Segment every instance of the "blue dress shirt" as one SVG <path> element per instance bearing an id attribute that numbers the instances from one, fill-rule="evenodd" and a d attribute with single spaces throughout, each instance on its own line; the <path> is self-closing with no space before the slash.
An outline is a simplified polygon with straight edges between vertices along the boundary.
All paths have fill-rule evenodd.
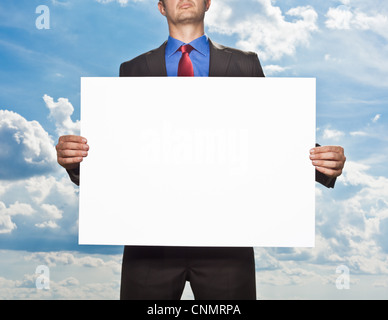
<path id="1" fill-rule="evenodd" d="M 193 64 L 194 76 L 199 76 L 206 77 L 209 75 L 210 57 L 210 49 L 208 37 L 204 35 L 188 43 L 195 49 L 190 52 L 190 58 Z M 178 67 L 179 61 L 182 55 L 181 51 L 177 51 L 181 46 L 187 44 L 170 36 L 169 36 L 167 44 L 165 50 L 165 57 L 167 73 L 167 76 L 177 76 L 178 72 Z"/>

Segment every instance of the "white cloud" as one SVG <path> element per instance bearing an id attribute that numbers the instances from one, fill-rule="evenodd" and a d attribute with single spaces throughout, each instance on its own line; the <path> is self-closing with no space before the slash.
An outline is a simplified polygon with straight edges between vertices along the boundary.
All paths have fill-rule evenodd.
<path id="1" fill-rule="evenodd" d="M 42 203 L 41 208 L 48 218 L 55 219 L 61 219 L 62 217 L 63 211 L 58 209 L 55 205 L 47 204 L 43 204 Z"/>
<path id="2" fill-rule="evenodd" d="M 9 233 L 10 233 L 17 227 L 15 223 L 12 221 L 11 217 L 17 215 L 31 215 L 36 212 L 35 211 L 31 206 L 30 204 L 16 202 L 7 208 L 5 204 L 4 203 L 0 201 L 0 234 Z"/>
<path id="3" fill-rule="evenodd" d="M 12 223 L 11 217 L 8 213 L 7 215 L 6 212 L 7 209 L 4 203 L 0 202 L 0 234 L 9 233 L 14 229 L 16 228 L 16 225 L 13 221 Z"/>
<path id="4" fill-rule="evenodd" d="M 37 241 L 36 233 L 38 228 L 56 229 L 61 228 L 61 237 L 52 234 L 57 240 L 62 239 L 64 235 L 70 236 L 77 233 L 78 205 L 78 189 L 68 178 L 64 172 L 60 178 L 42 176 L 29 178 L 24 180 L 4 181 L 0 181 L 0 186 L 5 186 L 0 205 L 0 233 L 11 233 L 14 229 L 19 228 L 20 232 L 17 240 L 24 238 L 27 246 L 28 244 L 30 235 Z M 29 216 L 30 223 L 20 223 L 20 219 L 17 220 L 12 217 L 22 215 Z M 40 240 L 45 242 L 50 234 L 47 234 Z"/>
<path id="5" fill-rule="evenodd" d="M 378 279 L 380 280 L 376 280 L 372 285 L 375 287 L 377 287 L 388 288 L 388 280 L 386 279 Z"/>
<path id="6" fill-rule="evenodd" d="M 35 177 L 28 179 L 25 183 L 25 187 L 31 197 L 32 200 L 36 203 L 41 203 L 48 195 L 57 183 L 57 182 L 56 178 L 52 176 L 48 177 L 42 176 L 38 176 L 40 177 Z"/>
<path id="7" fill-rule="evenodd" d="M 371 5 L 368 9 L 353 8 L 346 6 L 340 6 L 336 8 L 329 8 L 329 9 L 326 15 L 327 19 L 325 23 L 328 28 L 331 29 L 348 30 L 352 29 L 365 30 L 370 30 L 383 37 L 388 40 L 388 16 L 383 13 L 366 13 L 362 11 L 364 9 L 369 10 L 375 6 Z"/>
<path id="8" fill-rule="evenodd" d="M 344 171 L 344 175 L 340 177 L 342 183 L 353 185 L 362 185 L 369 188 L 364 190 L 364 192 L 367 190 L 374 193 L 373 199 L 378 195 L 382 201 L 388 204 L 388 178 L 382 176 L 377 178 L 367 173 L 371 166 L 365 164 L 351 161 L 346 163 L 346 170 Z"/>
<path id="9" fill-rule="evenodd" d="M 75 253 L 67 252 L 63 252 L 58 251 L 54 252 L 36 252 L 29 255 L 24 258 L 28 261 L 32 260 L 50 267 L 54 267 L 58 265 L 72 265 L 81 267 L 94 268 L 106 268 L 110 270 L 115 274 L 119 274 L 121 270 L 121 256 L 117 257 L 110 257 L 110 260 L 106 260 L 100 257 L 89 255 L 83 255 Z M 105 256 L 108 258 L 110 256 Z"/>
<path id="10" fill-rule="evenodd" d="M 364 164 L 348 161 L 345 166 L 343 174 L 338 180 L 338 182 L 348 187 L 357 187 L 356 191 L 352 193 L 344 199 L 339 201 L 326 201 L 321 210 L 325 212 L 326 216 L 319 216 L 318 229 L 323 237 L 322 240 L 326 244 L 325 255 L 336 253 L 347 266 L 355 273 L 380 274 L 388 274 L 387 256 L 384 252 L 388 251 L 387 245 L 388 241 L 387 235 L 381 227 L 388 217 L 388 178 L 380 176 L 376 177 L 366 173 L 371 168 Z"/>
<path id="11" fill-rule="evenodd" d="M 388 38 L 388 2 L 384 2 L 377 0 L 372 0 L 367 2 L 359 0 L 351 0 L 347 1 L 342 1 L 343 5 L 336 7 L 330 7 L 326 9 L 326 14 L 320 16 L 325 26 L 324 32 L 319 33 L 314 40 L 314 48 L 321 48 L 325 50 L 322 55 L 327 63 L 322 64 L 322 68 L 316 64 L 312 64 L 312 68 L 319 69 L 323 72 L 331 72 L 330 76 L 343 75 L 349 79 L 365 85 L 381 88 L 388 87 L 388 80 L 387 76 L 388 68 L 388 61 L 386 57 L 388 53 L 388 48 L 386 45 Z"/>
<path id="12" fill-rule="evenodd" d="M 50 221 L 45 221 L 41 223 L 37 223 L 34 225 L 38 228 L 49 228 L 53 229 L 58 228 L 60 227 L 53 221 L 49 220 Z"/>
<path id="13" fill-rule="evenodd" d="M 380 119 L 381 115 L 382 114 L 376 114 L 376 115 L 372 120 L 373 123 L 375 123 Z"/>
<path id="14" fill-rule="evenodd" d="M 388 48 L 386 44 L 387 39 L 379 39 L 369 33 L 362 32 L 359 30 L 350 29 L 352 30 L 333 30 L 326 34 L 327 40 L 331 42 L 327 44 L 331 49 L 331 55 L 332 59 L 330 61 L 335 63 L 325 65 L 325 68 L 328 68 L 337 75 L 342 74 L 351 79 L 368 86 L 377 87 L 388 87 L 388 77 L 386 76 L 388 72 L 388 61 L 386 57 L 388 53 Z"/>
<path id="15" fill-rule="evenodd" d="M 56 154 L 53 141 L 49 135 L 37 121 L 28 121 L 17 113 L 6 110 L 0 110 L 0 179 L 12 179 L 23 178 L 52 171 L 57 169 L 56 158 Z"/>
<path id="16" fill-rule="evenodd" d="M 76 236 L 78 229 L 78 189 L 69 179 L 66 172 L 57 164 L 55 147 L 52 139 L 37 121 L 29 121 L 20 115 L 12 111 L 0 110 L 0 192 L 1 196 L 0 209 L 0 234 L 6 234 L 12 240 L 12 233 L 17 228 L 19 232 L 16 240 L 21 250 L 24 244 L 28 247 L 34 238 L 34 243 L 38 246 L 39 241 L 46 246 L 51 244 L 55 246 L 62 241 L 68 242 L 69 238 Z M 51 109 L 51 114 L 58 123 L 57 128 L 75 128 L 69 116 L 74 111 L 66 99 L 60 100 L 56 103 L 45 96 L 47 102 Z M 20 219 L 20 215 L 28 216 L 28 223 Z M 46 233 L 38 233 L 38 229 L 46 228 Z M 54 172 L 57 176 L 45 175 Z"/>
<path id="17" fill-rule="evenodd" d="M 243 8 L 249 8 L 249 10 L 243 11 L 240 0 L 221 0 L 212 3 L 212 7 L 207 14 L 206 19 L 206 24 L 211 32 L 229 35 L 237 35 L 238 39 L 237 46 L 242 49 L 255 51 L 259 52 L 260 59 L 267 60 L 271 59 L 276 60 L 281 58 L 286 55 L 290 56 L 294 55 L 298 46 L 304 46 L 308 45 L 312 33 L 318 30 L 317 21 L 318 16 L 315 10 L 310 6 L 296 7 L 287 11 L 284 16 L 280 8 L 273 6 L 272 0 L 252 0 L 245 2 Z M 292 22 L 288 21 L 287 18 L 293 18 Z"/>
<path id="18" fill-rule="evenodd" d="M 127 6 L 129 2 L 140 2 L 145 0 L 95 0 L 98 2 L 102 4 L 107 4 L 112 2 L 116 2 L 122 6 Z"/>
<path id="19" fill-rule="evenodd" d="M 97 282 L 89 282 L 85 284 L 73 276 L 68 277 L 58 281 L 51 279 L 49 282 L 50 288 L 48 289 L 37 290 L 35 282 L 38 276 L 37 274 L 25 274 L 22 280 L 11 280 L 0 277 L 0 298 L 3 300 L 82 300 L 110 300 L 119 298 L 119 282 L 115 278 L 108 282 L 98 282 L 98 278 L 94 280 Z"/>
<path id="20" fill-rule="evenodd" d="M 354 131 L 349 133 L 351 134 L 349 135 L 354 136 L 368 136 L 368 133 L 367 133 L 363 131 Z"/>
<path id="21" fill-rule="evenodd" d="M 65 265 L 74 264 L 75 262 L 75 258 L 73 254 L 66 252 L 36 252 L 24 258 L 28 261 L 31 260 L 39 261 L 38 262 L 49 267 L 56 266 L 57 264 L 61 264 Z"/>
<path id="22" fill-rule="evenodd" d="M 269 76 L 283 72 L 287 69 L 287 68 L 279 66 L 280 65 L 267 65 L 263 66 L 264 75 Z"/>
<path id="23" fill-rule="evenodd" d="M 83 254 L 75 252 L 31 252 L 8 250 L 0 250 L 0 260 L 3 262 L 2 267 L 2 275 L 0 278 L 0 300 L 34 299 L 37 300 L 47 299 L 54 300 L 73 299 L 77 300 L 94 299 L 118 299 L 120 291 L 120 275 L 122 254 L 108 255 Z M 46 274 L 49 281 L 50 290 L 36 290 L 36 278 L 42 275 L 35 272 L 38 265 L 46 265 L 49 269 L 49 274 Z"/>
<path id="24" fill-rule="evenodd" d="M 342 6 L 338 8 L 329 8 L 329 9 L 326 15 L 327 19 L 325 23 L 328 28 L 333 29 L 350 29 L 350 27 L 351 21 L 353 17 L 353 13 L 345 7 L 343 6 Z"/>
<path id="25" fill-rule="evenodd" d="M 325 54 L 324 56 L 324 60 L 327 62 L 341 63 L 343 61 L 340 59 L 336 58 L 329 54 Z"/>
<path id="26" fill-rule="evenodd" d="M 78 135 L 80 130 L 80 123 L 78 119 L 74 122 L 72 121 L 71 116 L 74 112 L 74 108 L 67 98 L 59 98 L 56 103 L 53 98 L 46 94 L 42 97 L 47 107 L 50 111 L 49 117 L 54 119 L 58 136 L 65 135 Z"/>
<path id="27" fill-rule="evenodd" d="M 323 138 L 325 139 L 334 140 L 338 140 L 345 135 L 345 133 L 341 131 L 333 129 L 325 129 L 323 133 Z"/>
<path id="28" fill-rule="evenodd" d="M 67 287 L 75 287 L 80 285 L 80 281 L 74 277 L 70 277 L 58 282 L 59 287 L 60 286 Z"/>
<path id="29" fill-rule="evenodd" d="M 51 0 L 52 4 L 56 6 L 69 6 L 70 4 L 70 2 L 64 1 L 55 0 Z"/>
<path id="30" fill-rule="evenodd" d="M 34 213 L 35 211 L 31 206 L 30 204 L 23 203 L 19 203 L 17 200 L 14 204 L 10 205 L 8 209 L 6 209 L 6 213 L 12 216 L 13 215 L 30 215 Z"/>
<path id="31" fill-rule="evenodd" d="M 55 198 L 58 203 L 66 203 L 70 205 L 78 205 L 78 188 L 68 179 L 67 173 L 63 172 L 63 177 L 59 179 L 53 176 L 47 176 L 33 177 L 24 181 L 24 187 L 26 190 L 28 195 L 33 202 L 37 204 L 41 204 L 41 203 L 49 198 Z"/>

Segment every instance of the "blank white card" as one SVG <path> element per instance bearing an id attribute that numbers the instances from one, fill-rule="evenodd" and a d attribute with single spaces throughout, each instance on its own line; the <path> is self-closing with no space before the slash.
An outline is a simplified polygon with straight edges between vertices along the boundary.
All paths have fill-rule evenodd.
<path id="1" fill-rule="evenodd" d="M 315 146 L 315 79 L 299 78 L 130 78 L 81 78 L 81 135 L 87 138 L 90 149 L 88 157 L 81 163 L 79 222 L 79 243 L 103 245 L 223 246 L 253 246 L 314 247 L 315 227 L 315 170 L 309 158 L 309 150 Z"/>

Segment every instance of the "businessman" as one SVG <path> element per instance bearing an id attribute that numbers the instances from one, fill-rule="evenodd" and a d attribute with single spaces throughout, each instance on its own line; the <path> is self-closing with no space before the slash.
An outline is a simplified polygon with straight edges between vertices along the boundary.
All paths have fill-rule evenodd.
<path id="1" fill-rule="evenodd" d="M 253 248 L 243 247 L 213 247 L 209 248 L 179 247 L 125 246 L 123 254 L 120 299 L 180 299 L 186 282 L 189 281 L 195 298 L 201 300 L 221 299 L 252 300 L 256 299 L 254 254 Z M 260 77 L 264 76 L 258 57 L 255 53 L 245 52 L 220 45 L 213 42 L 204 34 L 204 18 L 211 5 L 211 0 L 160 0 L 157 5 L 160 12 L 167 20 L 169 31 L 169 39 L 158 48 L 121 64 L 120 69 L 120 76 L 163 76 Z M 310 149 L 310 158 L 316 169 L 316 181 L 330 188 L 334 187 L 336 178 L 341 174 L 346 159 L 343 148 L 339 146 L 324 146 Z M 66 169 L 72 181 L 79 185 L 79 168 L 83 158 L 87 156 L 89 148 L 86 138 L 78 136 L 61 136 L 56 147 L 58 163 Z M 108 169 L 103 168 L 101 174 L 109 174 Z M 287 166 L 287 153 L 284 157 Z"/>

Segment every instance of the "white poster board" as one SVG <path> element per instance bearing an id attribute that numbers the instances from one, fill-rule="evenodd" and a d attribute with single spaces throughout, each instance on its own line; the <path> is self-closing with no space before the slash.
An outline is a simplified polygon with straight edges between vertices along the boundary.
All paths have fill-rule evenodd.
<path id="1" fill-rule="evenodd" d="M 79 234 L 79 244 L 124 245 L 202 246 L 255 246 L 314 247 L 315 227 L 315 170 L 309 159 L 309 150 L 315 146 L 315 79 L 299 78 L 130 78 L 81 78 L 81 135 L 87 138 L 90 149 L 88 157 L 81 163 Z"/>

